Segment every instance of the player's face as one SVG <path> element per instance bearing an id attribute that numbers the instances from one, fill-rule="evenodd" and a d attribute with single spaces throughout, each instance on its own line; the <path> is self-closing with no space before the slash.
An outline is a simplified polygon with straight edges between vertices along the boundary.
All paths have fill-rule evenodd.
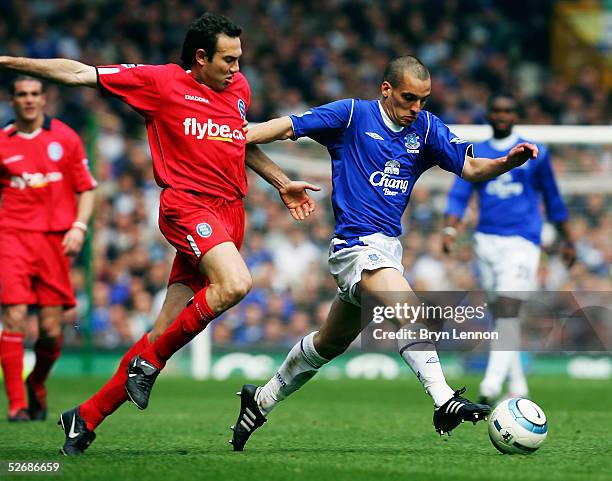
<path id="1" fill-rule="evenodd" d="M 386 112 L 394 123 L 403 126 L 409 126 L 416 120 L 420 112 L 424 107 L 431 92 L 431 79 L 421 80 L 406 72 L 402 81 L 395 87 L 385 80 L 381 86 L 382 102 Z"/>
<path id="2" fill-rule="evenodd" d="M 240 38 L 236 37 L 230 37 L 224 34 L 219 34 L 217 40 L 217 49 L 211 61 L 206 58 L 204 50 L 198 50 L 196 54 L 196 58 L 198 62 L 202 67 L 201 72 L 202 77 L 200 80 L 215 90 L 224 90 L 232 83 L 234 74 L 239 71 L 239 59 L 242 53 Z"/>
<path id="3" fill-rule="evenodd" d="M 488 116 L 488 120 L 494 131 L 495 137 L 504 137 L 510 135 L 513 127 L 518 121 L 517 107 L 515 102 L 512 98 L 498 97 L 493 100 L 489 109 Z"/>
<path id="4" fill-rule="evenodd" d="M 28 123 L 33 122 L 44 116 L 44 109 L 46 102 L 46 98 L 43 91 L 42 84 L 36 80 L 22 80 L 15 83 L 15 92 L 11 102 L 17 119 Z"/>

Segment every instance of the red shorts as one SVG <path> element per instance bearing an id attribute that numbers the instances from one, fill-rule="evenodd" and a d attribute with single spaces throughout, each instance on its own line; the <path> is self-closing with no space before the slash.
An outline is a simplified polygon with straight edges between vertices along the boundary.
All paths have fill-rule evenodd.
<path id="1" fill-rule="evenodd" d="M 188 286 L 196 293 L 207 284 L 207 279 L 200 273 L 198 268 L 201 257 L 212 248 L 224 242 L 233 242 L 239 251 L 243 240 L 245 225 L 245 212 L 241 198 L 230 202 L 219 198 L 193 193 L 171 189 L 164 189 L 160 196 L 159 228 L 163 235 L 177 251 L 170 275 L 168 285 L 179 282 Z"/>
<path id="2" fill-rule="evenodd" d="M 6 229 L 0 229 L 0 303 L 5 304 L 34 304 L 40 306 L 62 306 L 69 308 L 76 305 L 74 293 L 70 279 L 70 258 L 63 253 L 62 241 L 65 233 L 47 233 Z"/>

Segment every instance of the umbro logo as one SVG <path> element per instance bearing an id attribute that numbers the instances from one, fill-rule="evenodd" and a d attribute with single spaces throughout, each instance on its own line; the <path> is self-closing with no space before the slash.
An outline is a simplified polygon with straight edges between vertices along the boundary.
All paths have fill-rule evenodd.
<path id="1" fill-rule="evenodd" d="M 374 139 L 383 141 L 384 139 L 382 136 L 377 133 L 367 131 L 369 132 L 365 132 L 365 134 Z"/>
<path id="2" fill-rule="evenodd" d="M 185 100 L 189 100 L 199 102 L 208 104 L 210 103 L 208 99 L 201 97 L 193 95 L 185 94 L 185 97 L 184 95 Z"/>

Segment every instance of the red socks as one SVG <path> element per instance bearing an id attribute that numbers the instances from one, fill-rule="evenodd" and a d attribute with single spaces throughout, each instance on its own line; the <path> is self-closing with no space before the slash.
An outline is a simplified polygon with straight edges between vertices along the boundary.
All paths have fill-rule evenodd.
<path id="1" fill-rule="evenodd" d="M 46 407 L 46 390 L 44 384 L 53 366 L 60 355 L 62 346 L 63 336 L 60 335 L 56 338 L 39 338 L 34 345 L 34 350 L 36 358 L 35 365 L 32 371 L 29 375 L 26 381 L 34 390 L 36 396 L 43 407 Z"/>
<path id="2" fill-rule="evenodd" d="M 207 287 L 196 293 L 191 303 L 186 306 L 172 323 L 160 337 L 147 349 L 140 354 L 142 358 L 147 360 L 160 369 L 164 367 L 166 362 L 174 353 L 187 344 L 208 325 L 208 323 L 217 316 L 211 309 L 206 300 Z"/>
<path id="3" fill-rule="evenodd" d="M 19 333 L 3 331 L 0 337 L 0 360 L 3 372 L 5 388 L 9 402 L 9 415 L 15 414 L 18 410 L 27 408 L 25 386 L 23 380 L 24 334 Z"/>
<path id="4" fill-rule="evenodd" d="M 128 398 L 124 386 L 127 379 L 127 367 L 131 359 L 139 354 L 149 346 L 148 334 L 145 334 L 142 338 L 131 347 L 122 358 L 118 367 L 112 378 L 96 393 L 87 401 L 80 405 L 80 415 L 85 421 L 88 429 L 93 430 L 108 416 L 118 409 Z"/>
<path id="5" fill-rule="evenodd" d="M 131 359 L 139 355 L 161 369 L 172 355 L 202 331 L 206 326 L 216 315 L 207 304 L 205 296 L 206 288 L 195 294 L 193 301 L 181 311 L 179 315 L 157 341 L 150 345 L 146 334 L 123 356 L 115 374 L 95 395 L 79 406 L 81 416 L 85 421 L 88 429 L 93 430 L 109 415 L 128 399 L 125 389 L 125 383 L 127 379 L 127 367 Z"/>

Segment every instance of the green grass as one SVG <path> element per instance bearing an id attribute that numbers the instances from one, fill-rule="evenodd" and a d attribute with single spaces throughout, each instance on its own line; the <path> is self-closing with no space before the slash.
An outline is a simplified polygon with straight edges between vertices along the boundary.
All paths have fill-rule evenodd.
<path id="1" fill-rule="evenodd" d="M 491 480 L 525 481 L 610 480 L 612 466 L 610 429 L 612 425 L 612 386 L 610 382 L 579 381 L 562 378 L 531 378 L 532 398 L 543 407 L 549 418 L 549 436 L 543 447 L 532 456 L 502 456 L 490 445 L 485 424 L 459 426 L 450 438 L 438 438 L 431 424 L 432 409 L 429 399 L 415 381 L 370 381 L 346 380 L 313 382 L 277 408 L 266 425 L 255 434 L 243 453 L 234 453 L 227 442 L 230 436 L 229 426 L 235 420 L 239 400 L 234 394 L 241 381 L 197 382 L 186 379 L 159 379 L 148 411 L 140 412 L 132 405 L 126 405 L 97 429 L 98 437 L 83 457 L 63 458 L 57 454 L 64 435 L 54 423 L 58 413 L 77 404 L 101 384 L 101 379 L 56 379 L 50 382 L 51 419 L 44 423 L 12 424 L 0 420 L 0 460 L 62 460 L 63 474 L 52 479 L 73 480 L 244 480 L 376 480 L 392 479 L 436 481 Z M 468 394 L 475 395 L 478 379 L 468 378 L 452 385 L 468 385 Z M 0 412 L 7 412 L 4 397 L 0 403 Z M 43 474 L 29 479 L 50 478 Z M 28 479 L 25 475 L 9 479 Z"/>

